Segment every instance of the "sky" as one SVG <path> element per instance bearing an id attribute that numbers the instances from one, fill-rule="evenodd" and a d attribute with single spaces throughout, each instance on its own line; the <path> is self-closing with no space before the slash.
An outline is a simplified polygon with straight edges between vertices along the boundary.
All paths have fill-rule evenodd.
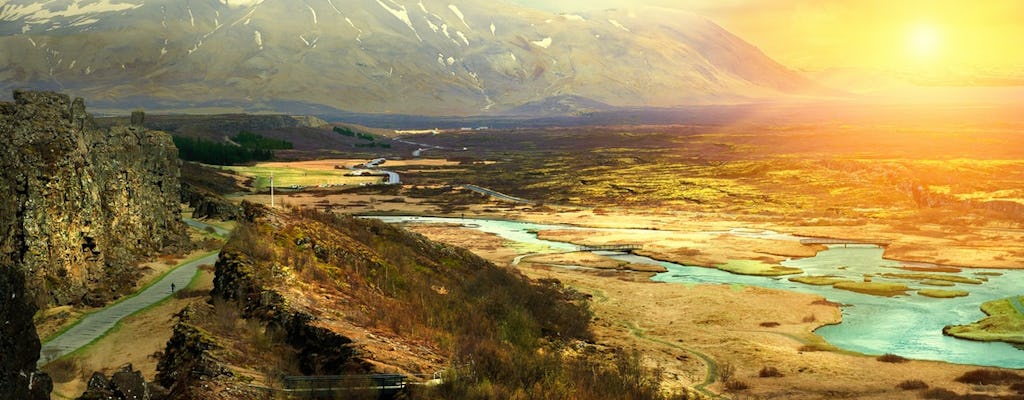
<path id="1" fill-rule="evenodd" d="M 509 0 L 517 3 L 557 12 L 566 12 L 613 8 L 631 8 L 645 5 L 685 9 L 707 17 L 761 49 L 771 57 L 792 68 L 805 71 L 848 69 L 884 71 L 911 77 L 955 84 L 985 81 L 990 83 L 1010 77 L 1024 83 L 1024 0 L 652 0 Z"/>

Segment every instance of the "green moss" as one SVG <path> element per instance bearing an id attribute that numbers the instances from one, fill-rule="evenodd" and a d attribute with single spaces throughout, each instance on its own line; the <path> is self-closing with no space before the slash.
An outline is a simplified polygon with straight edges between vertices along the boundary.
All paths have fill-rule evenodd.
<path id="1" fill-rule="evenodd" d="M 716 266 L 717 269 L 736 274 L 744 275 L 767 276 L 778 276 L 804 273 L 802 269 L 796 268 L 784 267 L 774 264 L 768 264 L 760 261 L 752 260 L 731 260 L 726 263 Z"/>
<path id="2" fill-rule="evenodd" d="M 833 285 L 840 282 L 853 282 L 846 279 L 840 277 L 834 276 L 801 276 L 799 277 L 793 277 L 788 279 L 791 281 L 811 285 L 825 286 L 826 285 Z"/>
<path id="3" fill-rule="evenodd" d="M 990 301 L 982 304 L 981 308 L 988 316 L 972 324 L 947 326 L 943 330 L 944 334 L 964 339 L 980 341 L 999 341 L 1020 344 L 1024 344 L 1024 315 L 1010 303 L 1012 298 L 1003 299 Z M 1018 304 L 1021 299 L 1017 297 Z"/>
<path id="4" fill-rule="evenodd" d="M 917 293 L 923 296 L 937 298 L 947 298 L 964 297 L 969 295 L 969 292 L 961 290 L 952 290 L 930 289 L 920 289 Z"/>
<path id="5" fill-rule="evenodd" d="M 884 296 L 893 296 L 905 294 L 909 288 L 905 285 L 900 283 L 884 282 L 862 282 L 847 281 L 834 284 L 833 287 L 838 289 L 873 295 Z"/>
<path id="6" fill-rule="evenodd" d="M 981 284 L 983 281 L 976 279 L 956 275 L 934 274 L 892 273 L 888 273 L 880 275 L 887 278 L 896 279 L 924 280 L 941 281 L 970 284 Z"/>
<path id="7" fill-rule="evenodd" d="M 955 286 L 955 283 L 949 281 L 941 280 L 926 279 L 919 282 L 923 285 L 934 286 L 939 286 L 948 287 Z"/>

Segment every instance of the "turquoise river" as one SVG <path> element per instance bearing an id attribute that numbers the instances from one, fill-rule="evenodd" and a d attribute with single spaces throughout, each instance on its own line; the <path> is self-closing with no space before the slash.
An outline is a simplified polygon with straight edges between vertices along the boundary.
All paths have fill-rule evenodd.
<path id="1" fill-rule="evenodd" d="M 1019 368 L 1024 368 L 1024 350 L 1005 343 L 991 343 L 962 340 L 942 335 L 942 328 L 947 325 L 971 323 L 985 316 L 978 307 L 983 302 L 1021 294 L 1024 270 L 966 269 L 958 275 L 986 280 L 981 284 L 958 284 L 950 289 L 961 289 L 970 292 L 970 296 L 951 299 L 937 299 L 914 294 L 894 297 L 881 297 L 835 289 L 830 286 L 814 286 L 788 281 L 789 276 L 780 278 L 738 275 L 711 268 L 686 266 L 629 254 L 605 254 L 620 260 L 663 265 L 669 271 L 653 276 L 652 280 L 684 284 L 739 284 L 821 295 L 831 301 L 841 304 L 843 323 L 820 328 L 815 332 L 839 348 L 871 355 L 890 353 L 914 359 L 945 361 L 950 363 Z M 865 274 L 896 272 L 900 263 L 883 258 L 883 249 L 874 245 L 831 246 L 810 258 L 786 260 L 782 265 L 802 268 L 805 275 L 834 275 L 860 281 Z M 563 225 L 552 225 L 498 220 L 403 216 L 399 217 L 373 217 L 389 223 L 435 223 L 456 224 L 497 235 L 506 240 L 528 245 L 537 252 L 573 251 L 577 247 L 568 243 L 538 239 L 535 232 L 543 230 L 568 229 L 603 230 Z M 737 229 L 723 232 L 705 232 L 710 235 L 735 235 L 761 238 L 767 240 L 799 240 L 799 238 L 782 233 Z M 913 282 L 896 280 L 916 289 L 921 287 Z"/>

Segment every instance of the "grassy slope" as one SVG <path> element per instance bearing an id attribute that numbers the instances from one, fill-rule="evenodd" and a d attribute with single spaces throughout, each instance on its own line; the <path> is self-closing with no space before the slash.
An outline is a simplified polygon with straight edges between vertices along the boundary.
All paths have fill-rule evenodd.
<path id="1" fill-rule="evenodd" d="M 585 297 L 550 280 L 533 282 L 511 269 L 498 267 L 464 250 L 439 244 L 412 233 L 379 222 L 308 211 L 272 213 L 255 224 L 240 226 L 223 252 L 248 261 L 256 281 L 285 296 L 285 301 L 295 310 L 316 315 L 315 325 L 353 339 L 377 371 L 410 373 L 438 365 L 445 370 L 446 383 L 431 389 L 418 389 L 409 394 L 414 398 L 521 398 L 541 395 L 553 399 L 663 398 L 658 379 L 643 364 L 640 355 L 585 344 L 592 339 L 589 327 L 590 316 Z M 224 352 L 217 357 L 231 363 L 235 371 L 260 371 L 269 362 L 288 366 L 287 353 L 262 339 L 248 340 L 223 327 L 243 324 L 217 322 L 207 329 L 225 339 Z M 251 355 L 273 349 L 283 358 L 269 361 Z M 444 361 L 423 359 L 423 348 L 441 356 Z M 255 381 L 272 381 L 272 376 L 252 376 Z"/>

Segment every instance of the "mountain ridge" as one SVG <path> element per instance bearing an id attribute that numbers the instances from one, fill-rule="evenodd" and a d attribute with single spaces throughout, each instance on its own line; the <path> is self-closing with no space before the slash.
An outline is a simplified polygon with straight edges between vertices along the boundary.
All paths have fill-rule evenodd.
<path id="1" fill-rule="evenodd" d="M 505 113 L 525 104 L 571 95 L 616 107 L 668 107 L 682 105 L 736 103 L 775 97 L 824 94 L 822 86 L 768 58 L 763 52 L 705 18 L 687 12 L 650 8 L 571 14 L 554 14 L 501 2 L 428 0 L 279 1 L 265 0 L 234 7 L 214 0 L 133 2 L 11 2 L 0 7 L 0 91 L 20 87 L 56 89 L 88 97 L 95 104 L 131 102 L 168 110 L 190 108 L 195 104 L 229 104 L 243 112 L 276 111 L 275 103 L 310 104 L 340 111 L 432 115 L 484 115 Z"/>

